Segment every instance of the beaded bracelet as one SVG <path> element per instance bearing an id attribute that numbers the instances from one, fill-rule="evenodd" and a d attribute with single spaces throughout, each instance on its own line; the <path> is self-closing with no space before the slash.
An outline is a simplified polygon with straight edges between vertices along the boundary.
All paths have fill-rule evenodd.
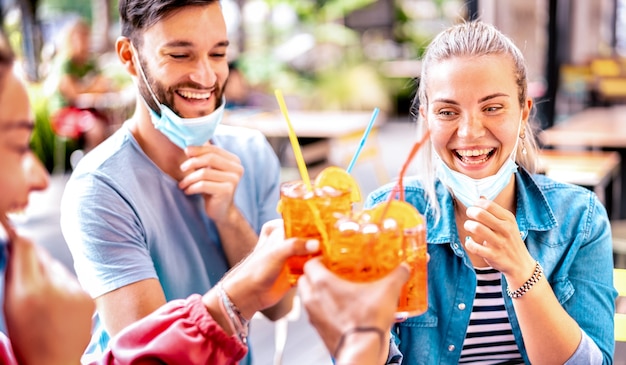
<path id="1" fill-rule="evenodd" d="M 520 298 L 526 293 L 542 278 L 543 274 L 543 269 L 537 260 L 535 269 L 532 275 L 521 287 L 514 291 L 511 291 L 508 285 L 506 291 L 508 296 L 512 298 Z"/>
<path id="2" fill-rule="evenodd" d="M 217 290 L 221 303 L 227 314 L 233 327 L 235 333 L 241 342 L 245 345 L 247 345 L 247 339 L 249 327 L 249 320 L 243 317 L 239 309 L 231 300 L 223 288 L 221 281 L 217 285 Z"/>

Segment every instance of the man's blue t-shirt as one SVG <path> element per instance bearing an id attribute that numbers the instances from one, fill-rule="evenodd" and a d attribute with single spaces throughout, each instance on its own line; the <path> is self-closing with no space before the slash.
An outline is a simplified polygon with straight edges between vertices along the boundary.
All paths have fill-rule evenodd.
<path id="1" fill-rule="evenodd" d="M 61 202 L 61 228 L 73 257 L 75 269 L 81 285 L 95 298 L 129 284 L 151 278 L 157 278 L 162 285 L 167 301 L 184 298 L 194 293 L 204 294 L 222 277 L 229 268 L 215 225 L 206 215 L 202 195 L 186 195 L 178 186 L 178 182 L 158 168 L 144 153 L 125 124 L 115 134 L 84 157 L 68 182 Z M 213 144 L 237 155 L 240 159 L 245 171 L 235 193 L 234 202 L 257 234 L 265 222 L 279 217 L 276 207 L 279 196 L 279 182 L 280 166 L 277 158 L 264 136 L 256 130 L 220 125 L 212 140 Z M 98 352 L 108 344 L 108 337 L 97 317 L 89 352 Z"/>

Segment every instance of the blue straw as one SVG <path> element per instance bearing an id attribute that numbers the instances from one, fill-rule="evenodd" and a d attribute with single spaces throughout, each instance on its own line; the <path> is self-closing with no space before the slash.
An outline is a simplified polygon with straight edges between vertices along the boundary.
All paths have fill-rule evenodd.
<path id="1" fill-rule="evenodd" d="M 379 108 L 375 108 L 372 115 L 369 123 L 364 133 L 357 149 L 353 157 L 346 170 L 349 174 L 350 173 L 358 157 L 361 152 L 372 128 L 379 112 Z"/>

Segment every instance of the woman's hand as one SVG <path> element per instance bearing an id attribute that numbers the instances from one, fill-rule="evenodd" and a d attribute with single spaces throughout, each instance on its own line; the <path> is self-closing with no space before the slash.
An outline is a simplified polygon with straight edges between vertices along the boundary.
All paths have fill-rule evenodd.
<path id="1" fill-rule="evenodd" d="M 511 277 L 515 283 L 521 280 L 521 284 L 528 279 L 534 270 L 535 262 L 522 239 L 515 217 L 511 212 L 494 202 L 481 198 L 474 206 L 467 208 L 466 213 L 468 220 L 464 222 L 464 228 L 469 234 L 469 239 L 466 238 L 465 244 L 468 251 L 482 257 L 492 267 L 507 276 L 507 282 Z"/>

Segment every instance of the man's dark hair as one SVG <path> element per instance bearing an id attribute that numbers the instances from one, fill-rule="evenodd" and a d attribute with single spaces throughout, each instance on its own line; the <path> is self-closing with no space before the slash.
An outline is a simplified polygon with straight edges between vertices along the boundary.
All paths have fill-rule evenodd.
<path id="1" fill-rule="evenodd" d="M 121 26 L 121 35 L 130 39 L 136 46 L 140 45 L 141 40 L 140 36 L 142 31 L 166 17 L 175 11 L 188 6 L 205 6 L 214 3 L 219 2 L 219 0 L 119 0 L 119 11 Z"/>

